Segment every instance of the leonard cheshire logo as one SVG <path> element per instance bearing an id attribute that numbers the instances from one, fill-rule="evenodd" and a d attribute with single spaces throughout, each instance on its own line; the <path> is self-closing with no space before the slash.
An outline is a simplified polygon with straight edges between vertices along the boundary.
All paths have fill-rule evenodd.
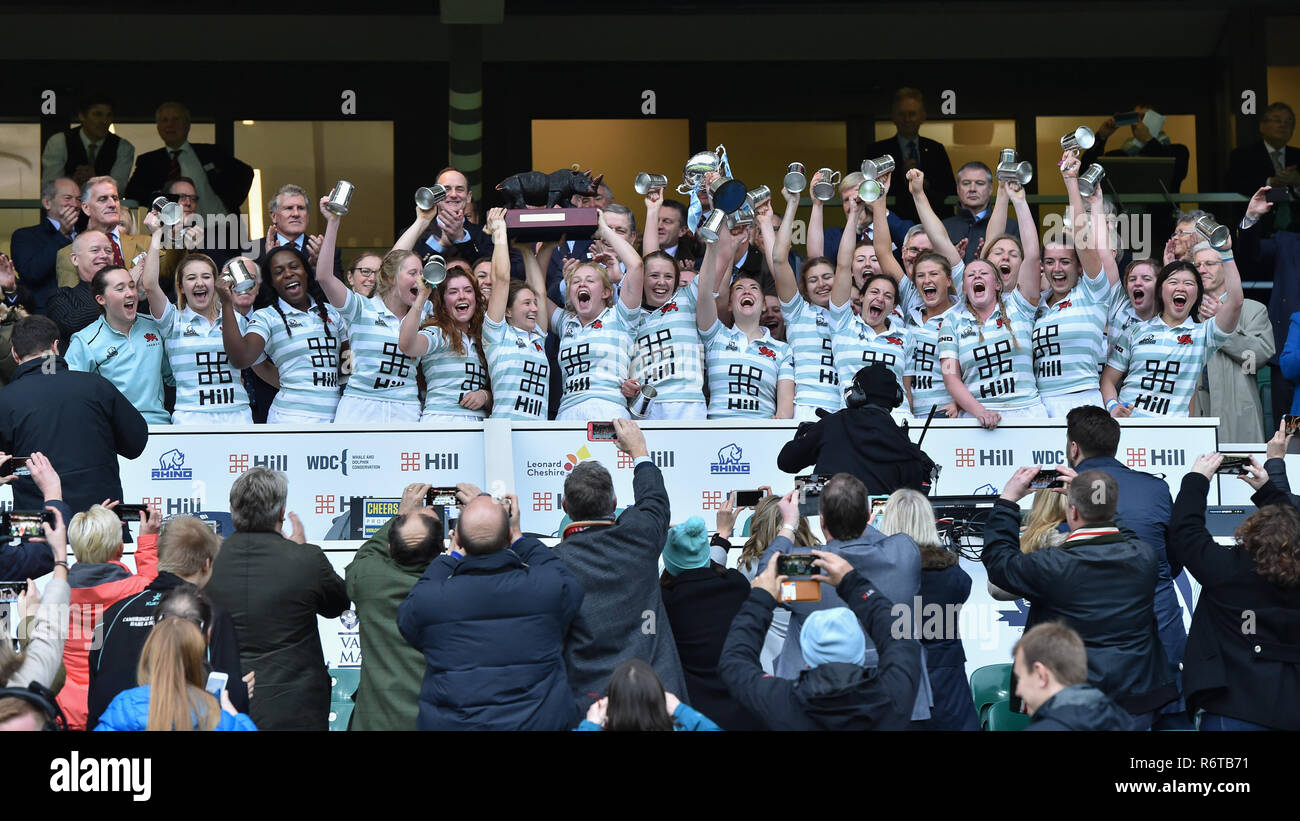
<path id="1" fill-rule="evenodd" d="M 750 474 L 750 463 L 741 461 L 743 454 L 742 448 L 733 442 L 721 448 L 718 452 L 718 461 L 710 464 L 710 472 L 715 475 Z"/>
<path id="2" fill-rule="evenodd" d="M 183 480 L 190 481 L 193 477 L 192 469 L 183 467 L 185 460 L 184 454 L 178 449 L 172 449 L 162 454 L 159 458 L 159 467 L 151 470 L 151 480 Z"/>
<path id="3" fill-rule="evenodd" d="M 565 476 L 570 472 L 581 462 L 591 458 L 592 454 L 585 444 L 572 453 L 566 453 L 562 460 L 527 461 L 526 466 L 527 475 L 537 477 L 550 477 Z"/>

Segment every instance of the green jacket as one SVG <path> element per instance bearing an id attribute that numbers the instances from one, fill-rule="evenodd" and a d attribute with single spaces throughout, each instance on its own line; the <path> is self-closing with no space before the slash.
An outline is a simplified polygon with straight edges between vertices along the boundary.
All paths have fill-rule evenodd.
<path id="1" fill-rule="evenodd" d="M 358 616 L 362 662 L 359 686 L 354 698 L 355 704 L 349 730 L 416 730 L 419 693 L 426 667 L 423 655 L 400 635 L 396 621 L 397 610 L 428 565 L 398 565 L 388 551 L 388 532 L 393 523 L 390 519 L 359 549 L 345 571 L 347 590 Z"/>

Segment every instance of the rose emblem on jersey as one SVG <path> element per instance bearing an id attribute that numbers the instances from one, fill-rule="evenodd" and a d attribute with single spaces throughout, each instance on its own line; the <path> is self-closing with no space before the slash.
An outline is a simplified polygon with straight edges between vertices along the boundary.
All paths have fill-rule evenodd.
<path id="1" fill-rule="evenodd" d="M 147 342 L 157 342 L 158 338 L 156 334 L 150 333 L 146 333 L 144 337 Z"/>
<path id="2" fill-rule="evenodd" d="M 1057 307 L 1058 311 L 1062 311 L 1067 308 L 1071 306 L 1072 302 L 1068 299 L 1058 303 Z"/>
<path id="3" fill-rule="evenodd" d="M 1183 334 L 1177 337 L 1178 344 L 1183 345 L 1190 345 L 1194 343 L 1190 334 Z"/>
<path id="4" fill-rule="evenodd" d="M 665 315 L 670 311 L 679 311 L 678 307 L 674 301 L 673 301 L 666 304 L 660 309 L 660 313 Z"/>
<path id="5" fill-rule="evenodd" d="M 885 337 L 884 341 L 889 344 L 901 347 L 903 347 L 903 340 L 899 337 L 893 335 Z"/>
<path id="6" fill-rule="evenodd" d="M 539 352 L 543 351 L 543 346 L 540 344 L 534 341 L 533 344 L 535 348 L 535 350 Z"/>
<path id="7" fill-rule="evenodd" d="M 761 346 L 757 349 L 759 353 L 775 361 L 776 359 L 776 352 L 768 347 L 766 346 Z"/>
<path id="8" fill-rule="evenodd" d="M 603 323 L 599 320 L 595 320 L 590 327 L 594 330 L 599 330 L 603 328 Z"/>

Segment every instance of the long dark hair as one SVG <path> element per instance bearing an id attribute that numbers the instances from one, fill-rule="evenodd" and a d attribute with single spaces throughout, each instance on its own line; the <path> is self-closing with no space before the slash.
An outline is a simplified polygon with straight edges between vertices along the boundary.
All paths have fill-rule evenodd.
<path id="1" fill-rule="evenodd" d="M 1163 297 L 1163 285 L 1172 275 L 1180 271 L 1189 272 L 1195 284 L 1197 295 L 1189 311 L 1188 318 L 1194 322 L 1199 322 L 1199 310 L 1204 293 L 1204 286 L 1199 273 L 1192 264 L 1182 260 L 1177 260 L 1164 266 L 1158 272 L 1155 285 L 1155 300 L 1158 316 L 1162 316 L 1165 309 Z"/>
<path id="2" fill-rule="evenodd" d="M 326 307 L 327 298 L 315 278 L 315 272 L 306 255 L 291 243 L 274 249 L 264 256 L 260 264 L 263 282 L 269 287 L 260 289 L 253 306 L 255 310 L 266 307 L 273 307 L 280 315 L 285 326 L 286 334 L 293 335 L 280 304 L 280 293 L 275 289 L 271 271 L 271 261 L 274 256 L 282 252 L 292 253 L 299 260 L 307 274 L 307 294 L 315 303 L 315 311 L 321 319 L 327 338 L 333 338 L 329 326 L 328 312 Z"/>
<path id="3" fill-rule="evenodd" d="M 609 683 L 605 730 L 614 731 L 670 731 L 674 729 L 674 721 L 667 711 L 664 688 L 652 667 L 642 659 L 632 659 L 620 665 L 614 672 Z"/>

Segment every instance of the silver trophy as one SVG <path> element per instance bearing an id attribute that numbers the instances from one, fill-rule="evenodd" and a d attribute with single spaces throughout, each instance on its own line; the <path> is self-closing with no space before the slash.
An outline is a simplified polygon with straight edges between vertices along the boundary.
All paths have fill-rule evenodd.
<path id="1" fill-rule="evenodd" d="M 872 178 L 867 178 L 859 186 L 857 191 L 859 199 L 864 203 L 872 203 L 881 197 L 884 192 L 883 186 L 876 180 Z"/>
<path id="2" fill-rule="evenodd" d="M 151 211 L 158 213 L 161 224 L 168 227 L 174 226 L 181 222 L 184 217 L 183 207 L 177 202 L 170 201 L 166 196 L 161 196 L 152 201 Z"/>
<path id="3" fill-rule="evenodd" d="M 1022 186 L 1027 185 L 1032 178 L 1033 174 L 1032 165 L 1027 161 L 1017 161 L 1017 152 L 1013 149 L 1001 149 L 999 162 L 997 166 L 995 175 L 997 179 L 1006 182 L 1016 182 Z"/>
<path id="4" fill-rule="evenodd" d="M 800 193 L 806 188 L 807 184 L 806 174 L 804 164 L 797 162 L 793 162 L 788 165 L 787 173 L 784 178 L 783 182 L 784 188 L 792 193 Z"/>
<path id="5" fill-rule="evenodd" d="M 634 188 L 637 193 L 643 196 L 647 195 L 652 190 L 666 187 L 669 179 L 664 175 L 641 172 L 636 175 L 634 182 Z"/>
<path id="6" fill-rule="evenodd" d="M 237 257 L 226 264 L 222 270 L 223 278 L 230 282 L 234 293 L 245 294 L 257 287 L 259 280 L 258 272 L 251 266 L 248 260 Z"/>
<path id="7" fill-rule="evenodd" d="M 715 208 L 708 216 L 700 226 L 696 233 L 698 237 L 708 244 L 712 244 L 718 241 L 721 230 L 727 215 L 725 212 Z"/>
<path id="8" fill-rule="evenodd" d="M 638 395 L 631 400 L 631 405 L 629 409 L 632 415 L 639 419 L 645 419 L 649 415 L 650 409 L 657 394 L 657 390 L 651 383 L 647 382 L 642 386 Z"/>
<path id="9" fill-rule="evenodd" d="M 744 183 L 729 177 L 719 176 L 709 184 L 709 193 L 714 207 L 728 213 L 735 211 L 746 201 L 746 188 Z"/>
<path id="10" fill-rule="evenodd" d="M 892 171 L 895 167 L 895 161 L 892 155 L 887 154 L 877 158 L 864 160 L 861 165 L 860 170 L 865 177 L 870 180 L 877 180 L 883 175 Z"/>
<path id="11" fill-rule="evenodd" d="M 1080 194 L 1086 197 L 1092 196 L 1099 186 L 1101 181 L 1105 176 L 1105 169 L 1099 164 L 1093 163 L 1081 174 L 1079 175 L 1077 183 Z"/>
<path id="12" fill-rule="evenodd" d="M 431 186 L 418 188 L 415 194 L 414 199 L 416 206 L 422 210 L 430 210 L 445 199 L 447 195 L 447 191 L 444 185 L 435 184 Z"/>
<path id="13" fill-rule="evenodd" d="M 1091 149 L 1095 142 L 1095 137 L 1093 132 L 1085 126 L 1081 126 L 1071 132 L 1061 137 L 1060 144 L 1063 150 L 1078 152 L 1078 151 Z"/>
<path id="14" fill-rule="evenodd" d="M 699 188 L 703 181 L 705 175 L 719 170 L 722 156 L 725 152 L 725 147 L 720 144 L 714 152 L 705 151 L 697 153 L 687 160 L 683 173 L 684 181 L 677 189 L 678 194 L 687 195 Z"/>
<path id="15" fill-rule="evenodd" d="M 355 189 L 351 183 L 345 180 L 339 180 L 331 191 L 324 208 L 337 215 L 342 216 L 348 213 L 350 200 Z"/>
<path id="16" fill-rule="evenodd" d="M 445 280 L 447 275 L 445 260 L 441 255 L 433 254 L 426 259 L 423 266 L 422 275 L 423 280 L 431 289 L 435 288 Z"/>
<path id="17" fill-rule="evenodd" d="M 756 219 L 756 212 L 747 200 L 734 212 L 727 215 L 726 223 L 728 227 L 732 229 L 753 224 Z"/>
<path id="18" fill-rule="evenodd" d="M 1230 241 L 1230 229 L 1226 226 L 1220 224 L 1212 217 L 1207 215 L 1196 219 L 1194 226 L 1196 231 L 1216 250 L 1222 250 L 1227 247 Z"/>
<path id="19" fill-rule="evenodd" d="M 825 168 L 819 170 L 820 178 L 812 187 L 813 196 L 823 202 L 827 202 L 834 198 L 841 176 L 840 172 Z"/>
<path id="20" fill-rule="evenodd" d="M 765 185 L 761 185 L 747 192 L 746 200 L 750 208 L 756 211 L 771 200 L 771 192 L 769 187 Z"/>

